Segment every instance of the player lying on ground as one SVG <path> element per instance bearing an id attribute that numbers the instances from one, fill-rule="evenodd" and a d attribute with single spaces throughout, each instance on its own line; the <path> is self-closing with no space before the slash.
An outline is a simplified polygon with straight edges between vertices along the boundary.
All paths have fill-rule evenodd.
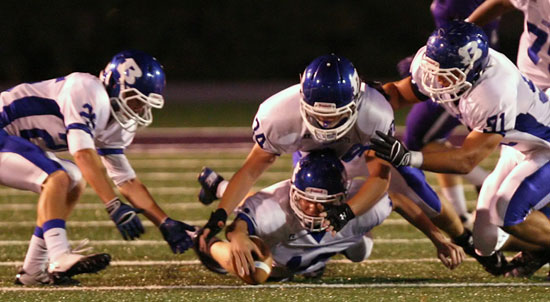
<path id="1" fill-rule="evenodd" d="M 221 196 L 218 208 L 211 216 L 200 239 L 201 248 L 205 249 L 205 241 L 218 232 L 225 224 L 227 217 L 244 197 L 258 178 L 281 154 L 290 153 L 303 155 L 312 150 L 327 148 L 334 150 L 343 161 L 350 179 L 360 175 L 366 179 L 361 189 L 347 202 L 326 212 L 330 231 L 340 231 L 349 220 L 368 211 L 388 191 L 402 194 L 417 204 L 436 226 L 448 234 L 454 242 L 464 248 L 465 252 L 474 257 L 492 274 L 500 274 L 500 267 L 494 267 L 505 258 L 500 252 L 484 258 L 475 253 L 471 240 L 471 232 L 464 228 L 457 214 L 447 202 L 442 202 L 427 182 L 421 171 L 415 168 L 403 167 L 398 170 L 369 152 L 371 138 L 377 136 L 376 131 L 386 133 L 394 131 L 394 118 L 391 106 L 378 85 L 362 82 L 353 64 L 346 58 L 333 54 L 315 58 L 306 68 L 298 83 L 270 97 L 260 105 L 253 124 L 254 138 L 256 143 L 242 166 L 229 181 L 225 181 L 206 168 L 198 178 L 203 188 L 198 198 L 204 203 L 208 203 Z"/>
<path id="2" fill-rule="evenodd" d="M 369 211 L 353 218 L 336 234 L 326 231 L 328 224 L 323 212 L 332 207 L 340 206 L 355 195 L 366 180 L 358 179 L 348 182 L 344 166 L 332 150 L 326 149 L 311 152 L 299 161 L 291 179 L 280 182 L 262 190 L 247 198 L 238 210 L 237 219 L 225 230 L 229 242 L 221 241 L 215 237 L 209 241 L 207 254 L 200 255 L 207 267 L 218 272 L 223 272 L 217 263 L 225 270 L 241 277 L 248 276 L 256 270 L 252 254 L 256 254 L 260 260 L 264 256 L 256 244 L 252 242 L 249 236 L 258 236 L 269 248 L 273 258 L 273 271 L 270 276 L 275 280 L 288 279 L 297 274 L 309 277 L 321 277 L 327 261 L 334 255 L 340 253 L 353 262 L 359 262 L 368 258 L 372 250 L 373 241 L 369 234 L 370 230 L 384 221 L 394 209 L 428 236 L 437 249 L 438 258 L 450 269 L 456 268 L 465 258 L 462 248 L 452 243 L 434 226 L 423 212 L 411 201 L 399 194 L 392 195 L 384 194 Z M 207 260 L 208 253 L 218 263 Z"/>

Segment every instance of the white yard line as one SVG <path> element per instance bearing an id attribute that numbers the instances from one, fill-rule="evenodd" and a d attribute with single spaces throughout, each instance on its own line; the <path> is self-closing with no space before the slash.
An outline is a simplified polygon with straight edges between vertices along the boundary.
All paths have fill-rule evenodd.
<path id="1" fill-rule="evenodd" d="M 195 289 L 202 290 L 206 289 L 210 290 L 229 289 L 274 289 L 278 290 L 283 289 L 300 289 L 315 288 L 338 289 L 380 288 L 470 288 L 474 287 L 479 288 L 491 288 L 528 287 L 550 287 L 550 282 L 534 283 L 507 283 L 503 282 L 495 283 L 425 283 L 421 282 L 405 283 L 395 283 L 390 282 L 386 283 L 338 284 L 302 284 L 282 283 L 253 285 L 172 285 L 164 286 L 160 285 L 138 286 L 100 286 L 94 287 L 88 286 L 66 287 L 0 287 L 0 291 L 21 292 L 50 291 L 70 291 L 74 292 L 85 291 L 115 291 L 156 290 L 189 290 Z"/>

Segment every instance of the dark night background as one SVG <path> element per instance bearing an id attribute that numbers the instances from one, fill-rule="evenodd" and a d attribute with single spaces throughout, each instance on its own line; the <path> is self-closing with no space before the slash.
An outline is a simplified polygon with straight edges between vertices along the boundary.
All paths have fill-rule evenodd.
<path id="1" fill-rule="evenodd" d="M 434 25 L 429 10 L 430 0 L 365 1 L 171 1 L 59 1 L 5 1 L 1 4 L 0 51 L 0 83 L 8 84 L 35 81 L 67 74 L 73 71 L 82 71 L 97 74 L 115 53 L 126 48 L 141 49 L 154 55 L 165 67 L 169 83 L 222 81 L 298 81 L 298 75 L 312 58 L 331 51 L 346 56 L 353 61 L 364 79 L 396 79 L 395 63 L 403 57 L 412 54 L 424 44 Z M 519 36 L 522 30 L 522 14 L 517 12 L 504 16 L 500 31 L 502 50 L 514 60 Z"/>

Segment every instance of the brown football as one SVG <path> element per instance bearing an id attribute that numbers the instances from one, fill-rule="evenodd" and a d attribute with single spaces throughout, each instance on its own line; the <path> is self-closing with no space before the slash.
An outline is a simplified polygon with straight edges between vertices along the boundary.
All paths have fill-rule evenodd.
<path id="1" fill-rule="evenodd" d="M 257 236 L 250 236 L 250 238 L 259 249 L 263 253 L 264 257 L 260 259 L 257 254 L 253 252 L 252 255 L 254 260 L 255 270 L 252 274 L 242 276 L 237 273 L 237 276 L 245 282 L 252 285 L 260 284 L 265 282 L 270 275 L 272 266 L 273 260 L 269 247 Z M 233 268 L 236 273 L 235 264 L 233 261 Z"/>

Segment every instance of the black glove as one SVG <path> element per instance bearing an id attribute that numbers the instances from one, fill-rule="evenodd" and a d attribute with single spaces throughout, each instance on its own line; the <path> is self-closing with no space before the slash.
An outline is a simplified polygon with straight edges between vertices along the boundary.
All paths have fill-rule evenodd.
<path id="1" fill-rule="evenodd" d="M 226 222 L 228 216 L 225 210 L 221 208 L 220 208 L 213 212 L 212 212 L 210 217 L 208 221 L 204 227 L 198 232 L 200 232 L 198 236 L 202 234 L 205 229 L 209 229 L 210 231 L 206 239 L 207 242 L 213 237 L 217 235 L 223 228 L 225 226 Z M 220 228 L 219 223 L 220 222 L 224 223 L 223 224 Z"/>
<path id="2" fill-rule="evenodd" d="M 352 211 L 349 205 L 344 203 L 340 205 L 332 205 L 328 204 L 324 205 L 325 211 L 327 214 L 325 218 L 329 221 L 331 226 L 333 226 L 333 230 L 337 232 L 341 230 L 347 223 L 349 221 L 355 217 L 355 215 Z"/>
<path id="3" fill-rule="evenodd" d="M 145 232 L 141 222 L 137 214 L 144 211 L 141 209 L 134 208 L 120 201 L 118 197 L 110 201 L 106 205 L 106 209 L 110 216 L 113 221 L 125 240 L 132 240 L 138 237 Z"/>
<path id="4" fill-rule="evenodd" d="M 194 244 L 189 233 L 195 231 L 195 227 L 179 221 L 167 218 L 159 227 L 164 239 L 169 245 L 174 254 L 183 253 Z"/>
<path id="5" fill-rule="evenodd" d="M 371 141 L 372 145 L 371 147 L 375 152 L 376 156 L 385 160 L 389 162 L 397 168 L 401 166 L 409 166 L 411 163 L 411 152 L 404 145 L 404 144 L 391 135 L 387 135 L 379 131 L 375 133 L 383 139 L 378 139 L 372 138 Z"/>

